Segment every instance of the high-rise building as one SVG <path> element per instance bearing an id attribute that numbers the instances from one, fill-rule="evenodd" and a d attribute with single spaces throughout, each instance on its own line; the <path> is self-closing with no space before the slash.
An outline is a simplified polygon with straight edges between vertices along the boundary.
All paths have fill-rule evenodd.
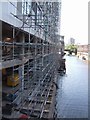
<path id="1" fill-rule="evenodd" d="M 70 44 L 74 45 L 75 43 L 75 39 L 74 38 L 70 38 L 69 43 Z"/>

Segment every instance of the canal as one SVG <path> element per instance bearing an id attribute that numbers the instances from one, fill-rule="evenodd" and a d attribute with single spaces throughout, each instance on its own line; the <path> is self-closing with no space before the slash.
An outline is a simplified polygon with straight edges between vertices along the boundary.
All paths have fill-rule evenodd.
<path id="1" fill-rule="evenodd" d="M 85 62 L 79 59 L 75 56 L 68 56 L 64 57 L 66 58 L 66 74 L 63 76 L 58 76 L 58 87 L 59 87 L 57 91 L 56 100 L 56 110 L 57 118 L 88 118 L 88 64 Z"/>

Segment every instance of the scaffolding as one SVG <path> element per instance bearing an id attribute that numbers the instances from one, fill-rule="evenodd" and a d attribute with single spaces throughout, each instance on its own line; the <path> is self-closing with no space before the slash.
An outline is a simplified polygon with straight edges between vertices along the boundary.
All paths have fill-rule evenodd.
<path id="1" fill-rule="evenodd" d="M 3 106 L 2 110 L 3 114 L 3 117 L 14 118 L 19 118 L 21 114 L 25 114 L 29 117 L 48 118 L 55 117 L 50 112 L 52 109 L 52 101 L 54 96 L 55 98 L 55 93 L 54 91 L 56 88 L 55 84 L 54 84 L 57 77 L 58 59 L 60 59 L 58 54 L 60 46 L 58 43 L 59 43 L 58 36 L 57 38 L 57 34 L 59 27 L 59 12 L 61 3 L 57 2 L 28 2 L 27 0 L 23 0 L 23 2 L 18 2 L 17 4 L 17 8 L 12 2 L 8 2 L 18 9 L 17 10 L 17 14 L 14 14 L 11 12 L 12 17 L 14 17 L 19 20 L 20 20 L 22 24 L 21 25 L 20 27 L 10 26 L 11 32 L 11 39 L 8 38 L 7 40 L 3 38 L 2 43 L 1 41 L 2 49 L 2 65 L 3 69 L 7 69 L 8 76 L 11 75 L 12 83 L 15 81 L 15 75 L 18 74 L 17 85 L 11 85 L 13 86 L 11 87 L 3 86 L 2 90 L 3 92 L 3 96 L 6 95 L 6 96 L 13 95 L 13 98 L 6 100 L 6 97 L 3 101 Z M 6 110 L 5 106 L 9 106 L 12 110 L 12 112 L 6 114 L 5 110 Z M 33 35 L 31 32 L 31 30 L 36 32 Z M 30 32 L 26 32 L 25 30 L 26 29 Z"/>

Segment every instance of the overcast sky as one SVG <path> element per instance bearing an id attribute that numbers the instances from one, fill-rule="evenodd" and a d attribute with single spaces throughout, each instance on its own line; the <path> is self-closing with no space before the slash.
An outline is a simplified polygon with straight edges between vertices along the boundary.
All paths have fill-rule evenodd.
<path id="1" fill-rule="evenodd" d="M 88 42 L 88 0 L 62 0 L 61 15 L 61 29 L 60 34 L 65 36 L 65 43 L 67 43 L 70 37 L 76 38 L 75 39 L 77 44 L 78 43 L 83 44 L 87 44 Z"/>

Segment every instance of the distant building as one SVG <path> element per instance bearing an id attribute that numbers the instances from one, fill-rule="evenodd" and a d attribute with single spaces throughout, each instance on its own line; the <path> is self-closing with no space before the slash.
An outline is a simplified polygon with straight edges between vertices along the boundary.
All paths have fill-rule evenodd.
<path id="1" fill-rule="evenodd" d="M 89 60 L 90 62 L 90 54 L 89 56 L 90 48 L 90 44 L 86 45 L 78 45 L 77 48 L 77 56 L 82 59 L 84 58 L 85 60 Z"/>
<path id="2" fill-rule="evenodd" d="M 70 38 L 69 43 L 70 44 L 74 45 L 75 43 L 75 39 L 74 38 Z"/>
<path id="3" fill-rule="evenodd" d="M 88 50 L 90 45 L 78 45 L 78 49 L 77 47 L 78 52 L 83 52 L 88 53 Z"/>

